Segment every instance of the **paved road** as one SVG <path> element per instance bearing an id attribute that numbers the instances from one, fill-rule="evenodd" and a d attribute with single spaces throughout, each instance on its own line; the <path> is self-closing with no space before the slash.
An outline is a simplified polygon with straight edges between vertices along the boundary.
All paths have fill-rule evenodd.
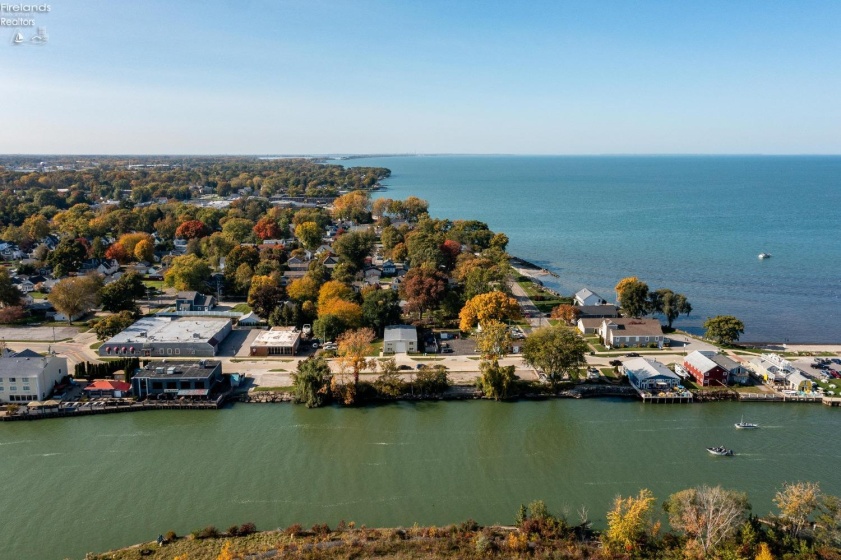
<path id="1" fill-rule="evenodd" d="M 528 296 L 523 288 L 516 282 L 510 280 L 509 285 L 511 288 L 513 297 L 517 300 L 523 312 L 524 316 L 528 318 L 528 322 L 534 329 L 549 324 L 543 319 L 542 314 L 532 301 Z"/>

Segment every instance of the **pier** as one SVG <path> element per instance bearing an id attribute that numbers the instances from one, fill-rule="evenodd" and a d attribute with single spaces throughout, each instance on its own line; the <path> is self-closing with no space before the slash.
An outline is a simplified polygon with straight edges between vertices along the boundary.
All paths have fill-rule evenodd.
<path id="1" fill-rule="evenodd" d="M 122 401 L 114 403 L 107 403 L 103 401 L 94 401 L 73 407 L 64 406 L 60 407 L 32 410 L 23 407 L 21 411 L 11 414 L 7 413 L 0 416 L 0 421 L 25 421 L 55 418 L 63 418 L 94 415 L 145 411 L 150 410 L 218 410 L 224 405 L 230 395 L 226 393 L 213 400 L 203 401 L 163 401 L 147 400 L 139 402 Z"/>

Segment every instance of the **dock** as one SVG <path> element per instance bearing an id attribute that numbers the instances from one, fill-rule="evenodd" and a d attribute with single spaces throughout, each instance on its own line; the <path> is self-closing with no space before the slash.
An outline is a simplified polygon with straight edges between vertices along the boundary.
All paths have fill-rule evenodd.
<path id="1" fill-rule="evenodd" d="M 63 418 L 105 414 L 136 412 L 151 410 L 217 410 L 223 407 L 230 394 L 226 393 L 213 400 L 203 401 L 159 401 L 149 400 L 138 402 L 122 402 L 114 404 L 107 404 L 102 401 L 93 401 L 77 407 L 59 407 L 51 409 L 40 409 L 36 411 L 27 410 L 13 414 L 6 414 L 0 415 L 0 421 L 8 422 L 13 421 L 26 421 L 57 418 Z"/>

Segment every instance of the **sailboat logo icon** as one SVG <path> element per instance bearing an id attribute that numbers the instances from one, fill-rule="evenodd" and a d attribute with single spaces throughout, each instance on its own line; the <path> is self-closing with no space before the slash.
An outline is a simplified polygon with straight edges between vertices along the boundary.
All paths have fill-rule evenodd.
<path id="1" fill-rule="evenodd" d="M 12 40 L 13 44 L 18 45 L 23 43 L 24 42 L 24 38 L 21 32 L 16 32 Z"/>

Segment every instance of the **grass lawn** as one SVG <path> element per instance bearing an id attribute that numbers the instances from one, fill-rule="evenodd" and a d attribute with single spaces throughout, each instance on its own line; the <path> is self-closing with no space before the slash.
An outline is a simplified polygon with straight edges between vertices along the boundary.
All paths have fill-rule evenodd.
<path id="1" fill-rule="evenodd" d="M 605 377 L 611 379 L 617 379 L 617 375 L 613 367 L 608 367 L 604 368 L 599 368 L 601 374 Z"/>
<path id="2" fill-rule="evenodd" d="M 148 287 L 152 287 L 162 291 L 166 288 L 164 281 L 160 280 L 143 280 L 144 285 Z"/>
<path id="3" fill-rule="evenodd" d="M 383 340 L 378 340 L 371 343 L 372 350 L 366 355 L 372 357 L 378 357 L 381 355 L 383 347 Z"/>
<path id="4" fill-rule="evenodd" d="M 517 282 L 524 290 L 528 296 L 539 310 L 544 313 L 550 312 L 553 308 L 561 304 L 572 304 L 572 298 L 558 296 L 535 283 L 529 280 L 524 280 L 523 277 L 517 277 Z"/>
<path id="5" fill-rule="evenodd" d="M 244 303 L 240 303 L 231 308 L 232 313 L 233 312 L 240 312 L 246 314 L 252 311 L 251 307 L 248 305 Z"/>
<path id="6" fill-rule="evenodd" d="M 37 291 L 33 291 L 28 294 L 35 300 L 45 300 L 48 294 L 42 293 Z"/>
<path id="7" fill-rule="evenodd" d="M 442 357 L 413 357 L 413 360 L 422 362 L 429 361 L 442 361 L 445 359 Z"/>
<path id="8" fill-rule="evenodd" d="M 90 345 L 90 349 L 95 350 L 99 349 L 102 345 L 104 342 L 105 341 L 100 341 Z"/>
<path id="9" fill-rule="evenodd" d="M 258 386 L 254 388 L 254 392 L 291 392 L 294 388 L 291 386 L 277 386 L 273 387 L 269 386 Z"/>
<path id="10" fill-rule="evenodd" d="M 270 372 L 285 372 L 289 371 L 283 368 L 277 368 L 268 370 Z"/>

